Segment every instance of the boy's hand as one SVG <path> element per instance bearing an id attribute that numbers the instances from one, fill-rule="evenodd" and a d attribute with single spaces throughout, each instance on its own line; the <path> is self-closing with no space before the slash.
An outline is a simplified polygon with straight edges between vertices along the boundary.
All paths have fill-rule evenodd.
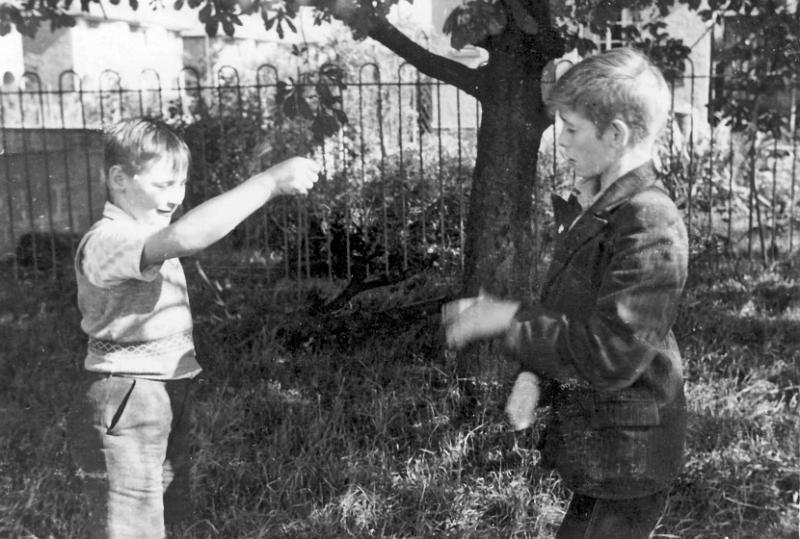
<path id="1" fill-rule="evenodd" d="M 309 159 L 301 157 L 292 157 L 271 167 L 261 174 L 272 180 L 274 187 L 274 195 L 291 194 L 307 194 L 317 180 L 318 179 L 321 168 L 317 163 Z"/>
<path id="2" fill-rule="evenodd" d="M 456 300 L 443 306 L 442 313 L 442 322 L 445 327 L 445 333 L 447 345 L 452 348 L 461 348 L 474 341 L 493 337 L 503 334 L 508 328 L 519 307 L 519 302 L 503 300 L 481 293 L 478 297 Z"/>
<path id="3" fill-rule="evenodd" d="M 516 380 L 506 404 L 505 411 L 509 421 L 515 430 L 522 430 L 530 426 L 533 422 L 535 415 L 535 411 L 540 395 L 540 390 L 538 377 L 531 372 L 523 371 L 518 376 Z"/>

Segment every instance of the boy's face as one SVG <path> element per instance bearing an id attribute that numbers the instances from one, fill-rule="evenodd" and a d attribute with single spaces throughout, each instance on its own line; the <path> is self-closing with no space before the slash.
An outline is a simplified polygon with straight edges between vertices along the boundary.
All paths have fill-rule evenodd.
<path id="1" fill-rule="evenodd" d="M 574 168 L 576 175 L 586 178 L 601 175 L 609 169 L 616 159 L 615 147 L 611 144 L 609 128 L 604 134 L 599 134 L 596 126 L 588 118 L 577 112 L 566 110 L 560 110 L 558 114 L 561 120 L 562 128 L 558 138 L 558 143 L 570 163 Z"/>
<path id="2" fill-rule="evenodd" d="M 114 202 L 133 217 L 138 222 L 151 226 L 165 227 L 169 224 L 173 214 L 184 200 L 186 181 L 186 172 L 177 175 L 171 159 L 159 159 L 146 164 L 142 171 L 131 176 L 119 171 L 123 176 L 121 183 L 121 188 L 117 189 Z"/>

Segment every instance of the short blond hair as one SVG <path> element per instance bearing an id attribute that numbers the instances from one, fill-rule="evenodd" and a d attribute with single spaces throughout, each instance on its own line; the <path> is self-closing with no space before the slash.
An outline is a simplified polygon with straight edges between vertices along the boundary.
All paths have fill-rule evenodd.
<path id="1" fill-rule="evenodd" d="M 624 121 L 631 130 L 631 146 L 651 138 L 656 138 L 666 125 L 670 108 L 671 94 L 661 71 L 642 53 L 631 48 L 623 47 L 586 58 L 568 69 L 558 80 L 547 103 L 552 112 L 567 110 L 581 114 L 594 123 L 599 133 L 603 133 L 616 118 Z"/>
<path id="2" fill-rule="evenodd" d="M 190 150 L 181 136 L 171 127 L 162 120 L 153 118 L 137 118 L 123 120 L 112 126 L 105 132 L 105 139 L 104 164 L 106 173 L 113 166 L 120 166 L 126 173 L 131 175 L 142 172 L 143 168 L 153 161 L 166 158 L 170 161 L 176 175 L 187 174 L 190 164 Z"/>

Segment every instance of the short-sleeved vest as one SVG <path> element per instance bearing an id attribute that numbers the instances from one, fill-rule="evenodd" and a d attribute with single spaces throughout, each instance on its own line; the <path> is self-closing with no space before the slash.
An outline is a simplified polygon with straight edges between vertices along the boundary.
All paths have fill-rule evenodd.
<path id="1" fill-rule="evenodd" d="M 78 289 L 78 305 L 82 315 L 81 328 L 89 337 L 88 351 L 84 366 L 88 371 L 168 380 L 192 377 L 202 369 L 196 360 L 192 332 L 192 319 L 185 277 L 180 261 L 176 259 L 168 259 L 158 268 L 152 268 L 144 272 L 141 279 L 127 279 L 103 288 L 92 284 L 84 273 L 84 248 L 88 241 L 104 227 L 120 227 L 121 235 L 137 225 L 123 210 L 107 202 L 102 217 L 83 237 L 76 252 L 75 265 Z"/>

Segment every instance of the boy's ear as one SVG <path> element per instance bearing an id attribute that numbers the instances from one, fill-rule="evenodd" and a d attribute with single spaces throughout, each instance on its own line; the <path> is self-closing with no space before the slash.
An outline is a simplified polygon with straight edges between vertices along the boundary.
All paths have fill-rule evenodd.
<path id="1" fill-rule="evenodd" d="M 630 141 L 631 131 L 628 125 L 623 121 L 619 119 L 616 119 L 611 122 L 607 131 L 608 131 L 611 141 L 615 148 L 619 149 L 623 149 L 627 147 Z"/>
<path id="2" fill-rule="evenodd" d="M 113 191 L 118 191 L 124 189 L 128 176 L 124 171 L 120 165 L 114 165 L 107 170 L 107 184 L 109 189 Z"/>

